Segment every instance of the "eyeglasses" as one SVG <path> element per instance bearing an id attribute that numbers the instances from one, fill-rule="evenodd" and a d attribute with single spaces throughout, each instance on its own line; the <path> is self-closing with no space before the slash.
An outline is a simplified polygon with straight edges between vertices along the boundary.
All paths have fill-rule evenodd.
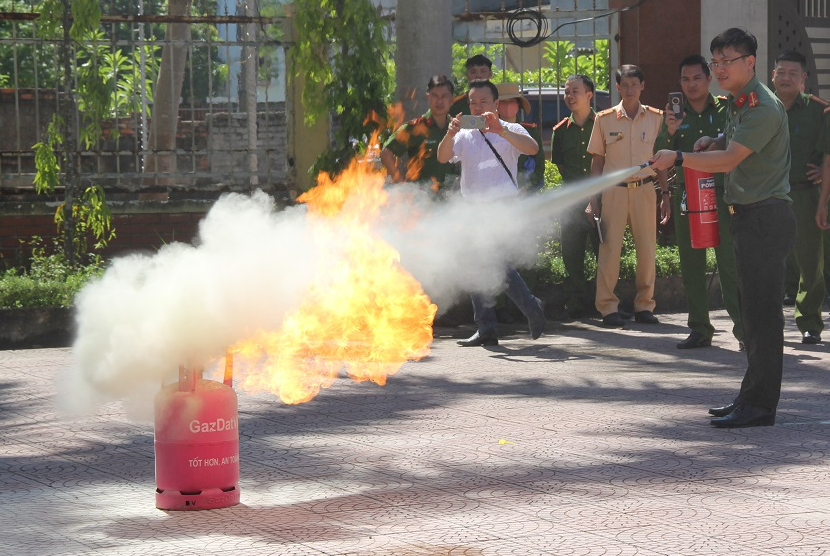
<path id="1" fill-rule="evenodd" d="M 710 69 L 715 69 L 721 68 L 726 69 L 734 62 L 741 59 L 746 58 L 751 55 L 744 55 L 731 59 L 723 60 L 719 62 L 714 61 L 710 61 L 707 65 Z"/>

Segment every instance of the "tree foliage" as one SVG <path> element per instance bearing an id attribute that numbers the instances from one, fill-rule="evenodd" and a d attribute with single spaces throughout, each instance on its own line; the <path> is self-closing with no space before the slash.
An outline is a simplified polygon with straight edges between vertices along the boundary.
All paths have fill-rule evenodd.
<path id="1" fill-rule="evenodd" d="M 376 7 L 368 0 L 295 0 L 295 17 L 298 39 L 292 51 L 292 74 L 304 76 L 307 83 L 301 97 L 306 110 L 306 123 L 310 124 L 331 113 L 334 117 L 333 145 L 318 159 L 312 171 L 338 172 L 356 154 L 350 145 L 354 139 L 361 140 L 373 132 L 373 126 L 366 116 L 373 111 L 379 114 L 385 114 L 390 91 L 387 64 L 389 48 L 385 34 L 387 22 L 380 17 Z"/>
<path id="2" fill-rule="evenodd" d="M 593 49 L 577 49 L 575 43 L 568 41 L 549 41 L 544 44 L 542 57 L 545 63 L 542 68 L 517 72 L 500 67 L 504 56 L 504 45 L 460 44 L 453 44 L 453 72 L 456 77 L 459 90 L 465 90 L 467 87 L 465 61 L 470 57 L 477 54 L 482 54 L 493 60 L 493 82 L 509 82 L 538 85 L 563 85 L 568 76 L 579 73 L 587 75 L 594 81 L 598 90 L 608 90 L 610 79 L 610 56 L 608 40 L 596 40 Z"/>

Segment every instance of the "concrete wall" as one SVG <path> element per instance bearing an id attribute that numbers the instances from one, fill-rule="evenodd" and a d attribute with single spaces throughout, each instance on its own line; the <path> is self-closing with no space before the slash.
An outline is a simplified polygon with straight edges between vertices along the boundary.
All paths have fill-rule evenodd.
<path id="1" fill-rule="evenodd" d="M 768 0 L 701 0 L 701 42 L 702 54 L 709 58 L 709 44 L 716 35 L 725 30 L 732 27 L 741 27 L 746 29 L 758 39 L 758 48 L 756 64 L 756 71 L 762 83 L 768 84 L 772 68 L 769 51 L 769 5 Z M 727 94 L 717 86 L 717 82 L 713 78 L 712 89 L 714 94 Z"/>

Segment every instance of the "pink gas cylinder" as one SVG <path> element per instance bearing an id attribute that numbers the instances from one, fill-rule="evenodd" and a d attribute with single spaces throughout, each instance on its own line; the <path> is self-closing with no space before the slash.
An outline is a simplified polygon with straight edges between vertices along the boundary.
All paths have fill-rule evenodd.
<path id="1" fill-rule="evenodd" d="M 155 397 L 155 443 L 156 507 L 166 510 L 195 510 L 220 508 L 236 505 L 240 502 L 239 479 L 239 446 L 237 396 L 230 383 L 229 374 L 232 365 L 230 355 L 226 361 L 225 383 L 202 379 L 202 371 L 180 366 L 179 382 L 164 386 Z"/>

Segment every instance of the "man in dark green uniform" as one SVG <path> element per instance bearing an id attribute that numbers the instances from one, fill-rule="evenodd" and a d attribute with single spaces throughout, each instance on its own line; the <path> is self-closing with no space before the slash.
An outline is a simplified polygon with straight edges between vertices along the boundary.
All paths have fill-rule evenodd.
<path id="1" fill-rule="evenodd" d="M 478 80 L 489 80 L 492 76 L 492 62 L 485 56 L 481 54 L 477 54 L 467 59 L 465 63 L 467 84 L 471 83 Z M 465 92 L 456 96 L 450 109 L 449 113 L 452 118 L 460 114 L 471 115 L 468 96 Z"/>
<path id="2" fill-rule="evenodd" d="M 534 155 L 521 155 L 518 160 L 518 187 L 521 192 L 535 191 L 540 189 L 544 184 L 544 169 L 545 157 L 543 149 L 541 132 L 535 123 L 518 121 L 518 113 L 521 109 L 526 116 L 530 111 L 530 104 L 521 93 L 518 84 L 504 82 L 496 84 L 499 95 L 497 106 L 499 117 L 504 120 L 511 123 L 520 123 L 535 140 L 539 146 L 539 151 Z"/>
<path id="3" fill-rule="evenodd" d="M 437 148 L 447 131 L 449 107 L 453 97 L 453 84 L 445 75 L 431 77 L 427 87 L 427 94 L 430 113 L 409 121 L 401 126 L 386 142 L 380 156 L 382 162 L 393 182 L 411 181 L 429 183 L 434 192 L 442 192 L 454 178 L 457 173 L 455 164 L 438 162 L 436 154 Z M 400 160 L 405 154 L 408 158 L 406 172 L 401 172 Z"/>
<path id="4" fill-rule="evenodd" d="M 710 66 L 720 86 L 729 93 L 727 122 L 723 136 L 703 137 L 694 144 L 694 152 L 659 150 L 650 160 L 656 170 L 668 170 L 672 165 L 685 166 L 708 172 L 727 172 L 724 199 L 730 206 L 733 241 L 738 280 L 738 288 L 747 357 L 747 367 L 738 396 L 729 405 L 709 409 L 709 413 L 715 416 L 710 422 L 714 427 L 729 428 L 773 425 L 780 396 L 783 366 L 783 297 L 785 261 L 795 242 L 796 223 L 788 195 L 790 162 L 789 134 L 786 111 L 780 101 L 755 75 L 757 39 L 744 29 L 730 28 L 714 38 L 709 46 L 713 57 Z"/>
<path id="5" fill-rule="evenodd" d="M 711 73 L 704 58 L 697 53 L 683 59 L 679 64 L 680 82 L 685 101 L 682 118 L 678 120 L 667 106 L 666 117 L 655 145 L 655 150 L 663 149 L 692 151 L 696 140 L 704 136 L 716 137 L 723 131 L 726 120 L 726 98 L 713 96 L 709 91 Z M 706 276 L 706 249 L 692 248 L 688 216 L 685 212 L 686 200 L 684 172 L 678 170 L 673 199 L 673 214 L 682 275 L 688 310 L 688 325 L 692 331 L 688 337 L 676 345 L 681 349 L 696 348 L 710 346 L 714 331 L 709 316 L 709 301 Z M 729 230 L 730 215 L 724 199 L 724 175 L 719 173 L 715 175 L 715 182 L 720 241 L 715 250 L 722 295 L 726 309 L 733 322 L 732 331 L 741 346 L 743 331 L 737 294 L 736 272 L 731 234 Z"/>
<path id="6" fill-rule="evenodd" d="M 796 243 L 793 251 L 799 274 L 799 284 L 795 302 L 795 319 L 804 344 L 818 344 L 823 329 L 822 308 L 825 296 L 823 231 L 815 224 L 815 215 L 819 198 L 820 174 L 823 152 L 830 152 L 830 131 L 825 113 L 828 103 L 817 97 L 801 92 L 806 80 L 806 59 L 797 51 L 784 51 L 778 55 L 772 77 L 775 93 L 787 111 L 792 163 L 789 175 L 790 195 L 797 223 Z"/>
<path id="7" fill-rule="evenodd" d="M 557 165 L 565 187 L 591 175 L 592 156 L 586 150 L 593 130 L 595 115 L 591 104 L 595 89 L 593 81 L 585 75 L 569 76 L 565 84 L 565 101 L 572 113 L 554 126 L 551 146 L 551 161 Z M 565 307 L 569 317 L 577 319 L 594 313 L 594 292 L 590 290 L 585 271 L 585 256 L 586 244 L 590 243 L 592 253 L 596 261 L 599 248 L 599 239 L 597 229 L 585 214 L 588 199 L 567 209 L 560 215 L 561 247 L 566 276 L 564 281 Z"/>

